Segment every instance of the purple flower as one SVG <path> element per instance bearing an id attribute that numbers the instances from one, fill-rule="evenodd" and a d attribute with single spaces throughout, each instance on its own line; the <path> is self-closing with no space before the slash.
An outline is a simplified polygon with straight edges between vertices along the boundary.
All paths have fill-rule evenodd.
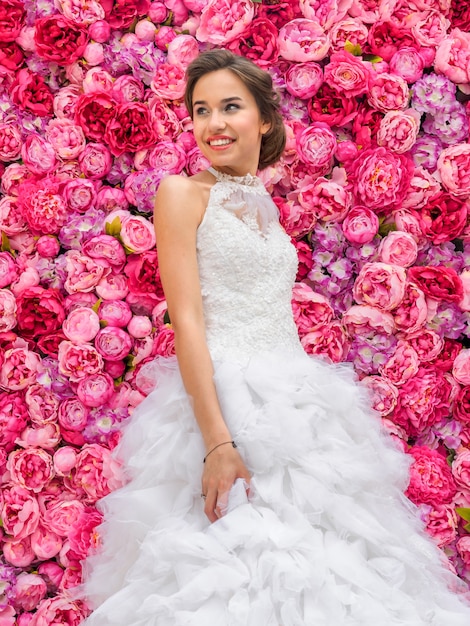
<path id="1" fill-rule="evenodd" d="M 378 373 L 378 368 L 387 362 L 394 350 L 397 340 L 395 336 L 373 332 L 369 334 L 357 335 L 354 337 L 346 360 L 353 363 L 355 370 L 367 375 Z"/>
<path id="2" fill-rule="evenodd" d="M 448 145 L 459 143 L 464 141 L 468 136 L 468 119 L 464 105 L 458 102 L 454 102 L 451 108 L 436 112 L 434 115 L 426 115 L 426 119 L 423 123 L 423 130 L 431 135 L 435 135 L 444 143 Z"/>
<path id="3" fill-rule="evenodd" d="M 56 258 L 52 259 L 40 258 L 35 267 L 39 274 L 41 284 L 45 287 L 58 289 L 62 291 L 67 275 L 65 270 L 66 260 L 65 255 L 60 255 Z"/>
<path id="4" fill-rule="evenodd" d="M 416 166 L 421 166 L 432 172 L 436 170 L 438 157 L 443 148 L 443 145 L 439 137 L 432 135 L 419 135 L 411 151 L 413 161 Z"/>
<path id="5" fill-rule="evenodd" d="M 452 303 L 445 302 L 441 302 L 438 307 L 434 316 L 428 323 L 428 327 L 436 332 L 442 337 L 446 337 L 452 339 L 458 339 L 466 328 L 466 320 L 464 315 L 459 306 Z"/>
<path id="6" fill-rule="evenodd" d="M 465 261 L 461 253 L 456 252 L 455 245 L 451 242 L 446 242 L 439 245 L 429 245 L 418 253 L 416 265 L 423 265 L 438 266 L 443 265 L 454 268 L 458 274 L 464 269 Z"/>
<path id="7" fill-rule="evenodd" d="M 4 609 L 10 605 L 14 599 L 14 586 L 16 582 L 16 577 L 15 568 L 4 564 L 0 562 L 0 609 Z"/>
<path id="8" fill-rule="evenodd" d="M 134 161 L 133 156 L 129 153 L 123 153 L 122 155 L 114 159 L 112 166 L 110 171 L 106 177 L 107 181 L 112 185 L 117 185 L 123 183 L 129 174 L 133 171 L 134 165 Z"/>
<path id="9" fill-rule="evenodd" d="M 448 110 L 455 101 L 456 85 L 446 77 L 432 73 L 421 77 L 413 86 L 411 90 L 412 94 L 412 107 L 419 112 L 433 115 L 444 110 Z"/>
<path id="10" fill-rule="evenodd" d="M 132 175 L 132 181 L 130 186 L 135 198 L 135 203 L 139 211 L 145 213 L 152 213 L 153 211 L 155 199 L 155 195 L 162 178 L 165 176 L 165 172 L 161 170 L 150 169 L 146 169 Z"/>
<path id="11" fill-rule="evenodd" d="M 106 215 L 103 211 L 91 208 L 84 215 L 77 213 L 72 214 L 69 218 L 67 224 L 62 227 L 59 233 L 59 241 L 64 248 L 71 249 L 80 250 L 84 242 L 94 236 L 102 233 Z"/>
<path id="12" fill-rule="evenodd" d="M 107 444 L 112 435 L 119 430 L 119 426 L 121 422 L 128 418 L 129 414 L 128 408 L 118 408 L 114 409 L 100 407 L 90 410 L 87 423 L 83 432 L 84 439 L 88 443 L 92 443 Z"/>

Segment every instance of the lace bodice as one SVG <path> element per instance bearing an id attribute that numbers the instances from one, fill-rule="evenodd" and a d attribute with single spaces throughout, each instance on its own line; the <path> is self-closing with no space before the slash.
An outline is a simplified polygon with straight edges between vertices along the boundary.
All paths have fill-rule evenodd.
<path id="1" fill-rule="evenodd" d="M 208 345 L 213 359 L 235 359 L 239 361 L 259 352 L 279 349 L 290 352 L 302 350 L 291 311 L 291 294 L 297 268 L 297 254 L 287 235 L 279 224 L 277 208 L 259 178 L 248 175 L 241 178 L 229 176 L 211 169 L 217 180 L 211 190 L 208 205 L 197 235 L 197 250 Z"/>

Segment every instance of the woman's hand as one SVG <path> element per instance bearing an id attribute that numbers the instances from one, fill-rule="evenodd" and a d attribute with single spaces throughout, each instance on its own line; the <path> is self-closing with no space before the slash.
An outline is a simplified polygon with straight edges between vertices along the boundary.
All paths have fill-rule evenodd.
<path id="1" fill-rule="evenodd" d="M 229 493 L 236 480 L 240 478 L 244 480 L 248 487 L 250 483 L 251 477 L 237 449 L 229 445 L 223 445 L 214 450 L 210 454 L 206 459 L 202 480 L 202 492 L 205 496 L 205 506 L 204 511 L 210 521 L 213 522 L 220 518 L 226 511 Z"/>

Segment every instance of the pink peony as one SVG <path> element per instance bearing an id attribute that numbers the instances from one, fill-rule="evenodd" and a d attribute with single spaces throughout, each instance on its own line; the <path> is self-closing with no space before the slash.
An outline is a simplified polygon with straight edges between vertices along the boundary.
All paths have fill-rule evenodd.
<path id="1" fill-rule="evenodd" d="M 439 335 L 430 329 L 426 328 L 421 328 L 412 332 L 408 332 L 406 336 L 406 340 L 415 350 L 421 363 L 431 361 L 438 356 L 444 346 L 444 341 Z"/>
<path id="2" fill-rule="evenodd" d="M 463 296 L 463 287 L 461 279 L 453 268 L 441 265 L 437 266 L 414 266 L 409 269 L 408 276 L 409 280 L 413 282 L 423 291 L 425 295 L 436 300 L 441 300 L 449 302 L 459 302 Z"/>
<path id="3" fill-rule="evenodd" d="M 191 62 L 193 60 L 199 55 L 199 48 L 197 40 L 193 36 L 185 34 L 179 34 L 171 41 L 170 41 L 167 47 L 167 59 L 170 64 L 179 66 L 185 70 Z M 204 7 L 205 2 L 203 4 Z"/>
<path id="4" fill-rule="evenodd" d="M 293 289 L 292 306 L 295 321 L 300 335 L 304 335 L 309 332 L 332 321 L 334 315 L 334 311 L 326 297 L 313 291 L 308 285 L 301 283 L 296 283 Z"/>
<path id="5" fill-rule="evenodd" d="M 66 118 L 54 118 L 48 124 L 46 131 L 46 138 L 53 147 L 58 157 L 65 160 L 76 159 L 85 147 L 86 140 L 82 128 L 74 123 L 73 121 Z"/>
<path id="6" fill-rule="evenodd" d="M 405 80 L 399 76 L 391 74 L 383 73 L 371 77 L 369 85 L 369 94 L 368 99 L 370 106 L 383 112 L 403 110 L 407 108 L 410 96 L 409 88 Z"/>
<path id="7" fill-rule="evenodd" d="M 452 195 L 460 197 L 466 197 L 470 195 L 470 145 L 466 143 L 447 147 L 441 152 L 437 162 L 437 168 L 442 180 L 442 184 Z"/>
<path id="8" fill-rule="evenodd" d="M 176 100 L 180 99 L 184 96 L 185 88 L 185 71 L 178 65 L 173 65 L 167 62 L 159 64 L 153 77 L 151 84 L 152 91 L 157 94 L 160 98 L 168 100 Z"/>
<path id="9" fill-rule="evenodd" d="M 456 455 L 452 462 L 452 474 L 459 489 L 465 494 L 470 497 L 470 449 L 466 448 L 459 449 Z"/>
<path id="10" fill-rule="evenodd" d="M 152 331 L 152 321 L 146 316 L 137 316 L 133 316 L 127 326 L 128 333 L 134 338 L 141 339 L 148 336 Z"/>
<path id="11" fill-rule="evenodd" d="M 52 598 L 46 598 L 39 603 L 37 610 L 33 615 L 32 620 L 28 626 L 48 626 L 51 624 L 60 624 L 64 626 L 79 626 L 85 618 L 85 612 L 79 603 L 59 595 Z"/>
<path id="12" fill-rule="evenodd" d="M 89 409 L 75 396 L 71 396 L 73 397 L 67 398 L 60 403 L 58 415 L 58 420 L 61 427 L 62 428 L 68 431 L 81 431 L 85 428 L 89 414 Z"/>
<path id="13" fill-rule="evenodd" d="M 152 250 L 155 246 L 155 234 L 153 226 L 146 218 L 129 214 L 121 220 L 121 227 L 120 236 L 124 246 L 132 253 L 140 253 Z"/>
<path id="14" fill-rule="evenodd" d="M 15 296 L 8 289 L 0 289 L 0 334 L 9 331 L 15 327 L 17 322 L 16 315 L 17 308 Z"/>
<path id="15" fill-rule="evenodd" d="M 297 138 L 297 148 L 300 159 L 305 163 L 312 167 L 319 175 L 326 174 L 330 170 L 337 147 L 336 141 L 336 137 L 327 124 L 319 122 L 317 122 L 301 131 Z"/>
<path id="16" fill-rule="evenodd" d="M 21 130 L 17 124 L 9 122 L 11 123 L 0 123 L 0 161 L 8 163 L 9 162 L 20 158 L 22 145 Z"/>
<path id="17" fill-rule="evenodd" d="M 346 51 L 333 53 L 330 58 L 330 62 L 326 65 L 324 78 L 325 82 L 338 91 L 352 97 L 361 95 L 367 92 L 369 76 L 369 69 L 359 58 Z"/>
<path id="18" fill-rule="evenodd" d="M 403 299 L 405 292 L 406 274 L 404 269 L 400 267 L 378 262 L 366 263 L 361 269 L 353 289 L 354 296 L 357 302 L 371 305 L 387 311 L 396 308 Z"/>
<path id="19" fill-rule="evenodd" d="M 55 473 L 59 476 L 67 476 L 75 466 L 77 453 L 74 447 L 68 446 L 63 446 L 56 450 L 53 457 L 53 465 Z M 58 531 L 51 526 L 52 530 L 60 535 Z M 69 508 L 70 503 L 68 502 L 63 505 Z M 72 517 L 75 517 L 75 512 L 72 512 Z"/>
<path id="20" fill-rule="evenodd" d="M 96 197 L 96 190 L 94 181 L 80 178 L 68 181 L 64 186 L 63 195 L 71 211 L 74 212 L 84 213 L 94 206 Z"/>
<path id="21" fill-rule="evenodd" d="M 63 331 L 67 338 L 76 344 L 80 344 L 92 341 L 95 337 L 100 329 L 100 324 L 98 315 L 90 307 L 77 307 L 70 312 L 63 324 Z"/>
<path id="22" fill-rule="evenodd" d="M 360 20 L 352 17 L 346 17 L 346 18 L 333 24 L 329 32 L 331 47 L 334 52 L 342 52 L 345 48 L 345 44 L 349 42 L 354 45 L 359 45 L 362 49 L 367 42 L 368 34 L 367 26 Z"/>
<path id="23" fill-rule="evenodd" d="M 417 353 L 411 345 L 404 341 L 398 341 L 397 345 L 392 355 L 383 366 L 379 366 L 379 372 L 389 381 L 395 385 L 400 385 L 418 372 L 419 364 L 419 358 Z"/>
<path id="24" fill-rule="evenodd" d="M 76 345 L 69 341 L 62 341 L 59 345 L 58 357 L 59 367 L 59 371 L 73 382 L 78 382 L 88 376 L 102 371 L 103 367 L 103 361 L 101 356 L 94 346 L 90 344 L 82 344 Z"/>
<path id="25" fill-rule="evenodd" d="M 298 98 L 307 99 L 315 96 L 323 81 L 323 70 L 319 64 L 312 62 L 304 63 L 292 63 L 287 71 L 285 75 L 286 84 L 286 88 L 288 92 Z"/>
<path id="26" fill-rule="evenodd" d="M 456 357 L 453 364 L 452 373 L 455 379 L 460 383 L 464 385 L 470 385 L 470 349 L 462 349 Z"/>
<path id="27" fill-rule="evenodd" d="M 36 353 L 31 351 L 26 347 L 17 347 L 7 350 L 4 354 L 3 366 L 0 371 L 0 384 L 5 390 L 16 391 L 24 389 L 35 382 L 37 374 L 41 367 L 41 359 Z"/>
<path id="28" fill-rule="evenodd" d="M 58 233 L 61 227 L 65 224 L 68 214 L 66 205 L 61 195 L 61 183 L 56 177 L 42 179 L 40 182 L 32 182 L 26 181 L 20 187 L 20 192 L 18 200 L 19 207 L 33 234 L 54 234 Z"/>
<path id="29" fill-rule="evenodd" d="M 436 51 L 436 55 L 434 63 L 434 67 L 437 73 L 443 74 L 453 82 L 459 84 L 465 84 L 470 83 L 470 34 L 455 27 L 441 42 Z"/>
<path id="30" fill-rule="evenodd" d="M 304 207 L 308 206 L 309 210 L 315 215 L 316 219 L 326 222 L 335 221 L 333 222 L 342 221 L 351 206 L 351 193 L 347 188 L 345 171 L 341 168 L 334 168 L 332 177 L 328 179 L 323 177 L 318 178 L 312 186 L 307 195 L 301 187 L 299 194 L 299 201 Z"/>
<path id="31" fill-rule="evenodd" d="M 23 539 L 32 533 L 37 527 L 39 520 L 39 506 L 36 498 L 30 491 L 22 487 L 16 485 L 12 485 L 3 488 L 0 501 L 3 530 L 17 540 Z"/>
<path id="32" fill-rule="evenodd" d="M 450 469 L 444 457 L 436 451 L 425 447 L 416 446 L 410 449 L 410 453 L 414 460 L 410 468 L 410 483 L 406 494 L 415 504 L 423 504 L 440 505 L 451 502 L 452 499 L 456 492 L 456 486 Z"/>
<path id="33" fill-rule="evenodd" d="M 372 405 L 374 409 L 380 413 L 382 417 L 388 415 L 393 411 L 397 404 L 398 392 L 394 384 L 388 380 L 379 376 L 366 376 L 359 382 L 368 389 L 372 397 Z"/>
<path id="34" fill-rule="evenodd" d="M 390 60 L 389 69 L 391 74 L 395 74 L 401 77 L 408 83 L 414 83 L 422 76 L 425 62 L 422 55 L 413 47 L 405 46 L 396 51 Z"/>
<path id="35" fill-rule="evenodd" d="M 75 489 L 87 500 L 93 503 L 102 498 L 113 490 L 122 485 L 122 478 L 120 474 L 119 467 L 108 449 L 98 444 L 87 444 L 82 448 L 77 457 L 77 461 L 76 466 L 72 473 L 72 482 Z"/>
<path id="36" fill-rule="evenodd" d="M 102 515 L 95 509 L 91 507 L 87 507 L 82 510 L 75 520 L 75 524 L 71 528 L 69 536 L 70 544 L 71 548 L 78 557 L 83 559 L 89 554 L 95 552 L 99 546 L 99 534 L 96 529 L 102 521 Z"/>
<path id="37" fill-rule="evenodd" d="M 157 336 L 153 347 L 148 342 L 147 344 L 150 348 L 150 353 L 154 353 L 156 355 L 167 357 L 175 355 L 174 331 L 170 324 L 166 324 L 160 328 Z M 139 361 L 139 354 L 135 360 L 135 361 Z"/>
<path id="38" fill-rule="evenodd" d="M 390 334 L 395 330 L 395 325 L 393 316 L 389 313 L 369 305 L 353 305 L 343 314 L 343 323 L 351 337 L 357 334 L 368 334 L 372 331 L 381 333 Z"/>
<path id="39" fill-rule="evenodd" d="M 109 361 L 119 361 L 127 357 L 132 348 L 133 342 L 129 334 L 120 328 L 109 326 L 108 327 L 100 329 L 95 339 L 95 344 L 96 348 L 103 358 Z"/>
<path id="40" fill-rule="evenodd" d="M 301 18 L 297 18 L 283 25 L 279 31 L 279 46 L 280 56 L 289 61 L 300 62 L 319 61 L 326 57 L 329 47 L 329 40 L 328 36 L 318 22 L 313 20 Z"/>
<path id="41" fill-rule="evenodd" d="M 127 326 L 132 317 L 132 312 L 129 306 L 126 302 L 118 300 L 114 301 L 110 300 L 101 303 L 98 310 L 98 314 L 101 321 L 112 326 L 123 328 Z"/>
<path id="42" fill-rule="evenodd" d="M 380 122 L 377 138 L 378 145 L 386 147 L 397 154 L 402 154 L 410 150 L 417 138 L 420 126 L 420 114 L 413 109 L 408 109 L 404 111 L 388 111 Z"/>
<path id="43" fill-rule="evenodd" d="M 110 172 L 112 164 L 112 157 L 108 148 L 101 143 L 88 143 L 80 154 L 78 159 L 81 171 L 85 177 L 93 180 L 97 180 L 103 178 Z"/>
<path id="44" fill-rule="evenodd" d="M 337 363 L 343 361 L 349 349 L 348 339 L 343 326 L 337 321 L 333 321 L 322 325 L 316 329 L 306 333 L 301 339 L 301 343 L 307 354 L 323 355 L 329 358 L 333 362 Z"/>
<path id="45" fill-rule="evenodd" d="M 97 407 L 105 405 L 111 398 L 114 392 L 114 386 L 113 379 L 106 373 L 101 371 L 96 373 L 91 373 L 82 378 L 79 382 L 77 388 L 77 394 L 81 402 L 88 407 Z"/>
<path id="46" fill-rule="evenodd" d="M 36 559 L 36 557 L 31 547 L 31 543 L 30 536 L 26 536 L 20 539 L 10 538 L 6 539 L 2 547 L 3 549 L 3 555 L 6 561 L 15 567 L 25 568 L 30 566 L 32 562 Z"/>
<path id="47" fill-rule="evenodd" d="M 109 274 L 110 268 L 103 264 L 75 250 L 69 250 L 66 254 L 66 268 L 67 276 L 64 286 L 66 291 L 70 294 L 81 292 L 88 292 L 93 290 L 99 282 L 103 276 Z"/>
<path id="48" fill-rule="evenodd" d="M 14 605 L 17 610 L 29 611 L 33 611 L 41 600 L 46 596 L 47 590 L 46 583 L 42 577 L 37 574 L 22 572 L 17 578 L 14 587 Z"/>
<path id="49" fill-rule="evenodd" d="M 439 547 L 443 547 L 449 544 L 456 538 L 457 534 L 458 518 L 454 508 L 451 504 L 437 504 L 427 510 L 429 505 L 421 505 L 420 508 L 424 513 L 424 519 L 426 526 L 426 530 L 433 538 Z"/>
<path id="50" fill-rule="evenodd" d="M 391 231 L 387 236 L 382 239 L 378 250 L 380 262 L 407 267 L 411 266 L 416 260 L 418 253 L 418 248 L 415 240 L 410 234 L 399 231 Z"/>
<path id="51" fill-rule="evenodd" d="M 252 21 L 254 16 L 254 8 L 253 3 L 248 0 L 209 0 L 202 10 L 199 25 L 196 32 L 196 38 L 198 41 L 205 42 L 218 46 L 223 46 L 238 37 Z"/>
<path id="52" fill-rule="evenodd" d="M 39 384 L 34 384 L 28 387 L 25 398 L 32 424 L 41 426 L 48 423 L 57 421 L 58 407 L 59 402 L 57 396 L 49 389 Z"/>
<path id="53" fill-rule="evenodd" d="M 275 202 L 278 206 L 280 218 L 280 223 L 289 235 L 294 238 L 300 238 L 313 231 L 316 223 L 316 219 L 314 214 L 309 205 L 305 202 L 302 204 L 297 203 L 293 200 L 285 201 L 281 198 L 274 198 Z M 304 194 L 309 190 L 304 186 L 299 194 L 299 200 L 304 198 Z"/>
<path id="54" fill-rule="evenodd" d="M 377 234 L 379 229 L 379 220 L 376 214 L 371 210 L 363 206 L 356 206 L 347 213 L 341 225 L 345 238 L 349 241 L 356 244 L 362 244 L 371 242 Z"/>

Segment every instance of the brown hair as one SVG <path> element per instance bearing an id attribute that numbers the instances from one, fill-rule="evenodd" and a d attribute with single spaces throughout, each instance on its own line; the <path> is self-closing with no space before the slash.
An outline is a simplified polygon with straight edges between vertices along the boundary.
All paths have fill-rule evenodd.
<path id="1" fill-rule="evenodd" d="M 263 169 L 277 162 L 285 149 L 286 135 L 283 120 L 279 110 L 279 95 L 274 91 L 271 76 L 248 59 L 234 54 L 228 50 L 220 49 L 214 49 L 201 53 L 189 66 L 186 73 L 185 105 L 192 119 L 193 115 L 192 97 L 196 83 L 206 74 L 223 69 L 227 69 L 234 73 L 246 86 L 255 99 L 262 121 L 270 124 L 270 128 L 262 137 L 258 168 Z"/>

